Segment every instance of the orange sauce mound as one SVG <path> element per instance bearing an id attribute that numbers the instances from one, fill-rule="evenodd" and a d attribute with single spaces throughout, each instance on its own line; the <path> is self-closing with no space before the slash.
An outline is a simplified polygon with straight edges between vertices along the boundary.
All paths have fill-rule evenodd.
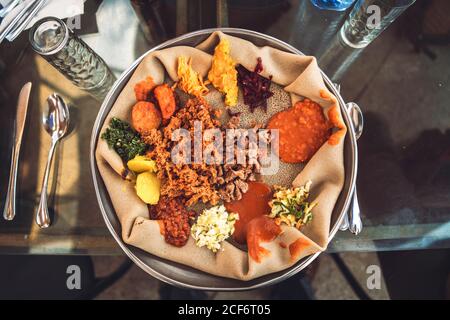
<path id="1" fill-rule="evenodd" d="M 292 262 L 293 261 L 297 260 L 300 255 L 304 249 L 308 247 L 311 244 L 309 240 L 306 238 L 300 237 L 302 238 L 299 238 L 295 241 L 289 245 L 289 249 L 291 257 Z"/>
<path id="2" fill-rule="evenodd" d="M 296 163 L 308 161 L 316 152 L 329 138 L 331 131 L 331 125 L 326 118 L 320 105 L 308 99 L 298 102 L 292 107 L 276 114 L 270 119 L 267 127 L 270 129 L 279 129 L 279 157 L 283 162 L 292 163 Z"/>
<path id="3" fill-rule="evenodd" d="M 280 226 L 275 223 L 273 219 L 272 219 L 267 216 L 261 216 L 256 218 L 255 218 L 249 222 L 247 230 L 247 243 L 248 251 L 250 256 L 255 262 L 260 263 L 262 258 L 270 255 L 270 251 L 262 247 L 260 244 L 264 242 L 269 242 L 275 239 L 282 231 Z"/>
<path id="4" fill-rule="evenodd" d="M 328 117 L 330 121 L 333 125 L 334 127 L 338 128 L 338 130 L 332 134 L 328 140 L 329 145 L 337 145 L 341 140 L 344 136 L 346 132 L 346 128 L 342 121 L 336 105 L 333 105 L 328 111 Z"/>
<path id="5" fill-rule="evenodd" d="M 329 109 L 327 114 L 329 120 L 333 127 L 339 129 L 336 131 L 329 137 L 328 142 L 331 145 L 337 145 L 345 135 L 347 129 L 339 113 L 336 99 L 330 95 L 326 90 L 320 90 L 320 96 L 324 99 L 328 100 L 333 101 L 334 105 Z"/>
<path id="6" fill-rule="evenodd" d="M 249 188 L 247 192 L 243 194 L 242 198 L 240 200 L 231 202 L 225 204 L 227 211 L 237 213 L 239 217 L 235 224 L 235 229 L 232 238 L 239 243 L 245 244 L 247 237 L 247 227 L 250 221 L 255 218 L 260 216 L 270 214 L 271 209 L 268 203 L 272 198 L 272 192 L 269 186 L 260 182 L 248 182 Z"/>

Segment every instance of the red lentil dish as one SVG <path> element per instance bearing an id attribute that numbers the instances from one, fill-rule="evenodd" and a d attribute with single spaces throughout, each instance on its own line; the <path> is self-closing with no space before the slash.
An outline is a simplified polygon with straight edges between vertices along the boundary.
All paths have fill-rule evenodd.
<path id="1" fill-rule="evenodd" d="M 274 146 L 274 132 L 278 132 L 279 149 L 274 151 L 281 167 L 296 171 L 294 178 L 325 144 L 328 148 L 338 144 L 344 133 L 338 131 L 344 128 L 337 106 L 325 108 L 322 103 L 333 98 L 323 91 L 314 98 L 300 96 L 292 103 L 287 92 L 283 107 L 277 101 L 281 87 L 273 82 L 270 66 L 266 66 L 263 55 L 245 66 L 234 61 L 231 54 L 233 49 L 226 37 L 216 43 L 209 72 L 200 71 L 191 57 L 180 54 L 175 59 L 176 80 L 155 81 L 150 73 L 134 84 L 134 105 L 129 108 L 129 116 L 125 118 L 112 117 L 101 137 L 120 157 L 128 173 L 127 178 L 134 186 L 137 197 L 148 207 L 147 219 L 157 221 L 160 233 L 168 247 L 176 247 L 182 250 L 190 241 L 209 254 L 220 254 L 227 242 L 247 252 L 253 263 L 263 263 L 272 250 L 267 244 L 278 239 L 275 246 L 294 261 L 312 242 L 305 236 L 295 239 L 282 237 L 285 229 L 291 227 L 300 232 L 315 219 L 315 211 L 321 200 L 311 194 L 315 184 L 313 177 L 303 177 L 299 183 L 277 184 L 263 175 L 265 153 L 258 149 L 254 151 L 255 144 L 250 133 L 265 141 L 268 150 Z M 224 145 L 231 131 L 235 135 L 236 143 L 243 147 L 244 162 L 226 160 L 228 156 Z M 213 95 L 220 96 L 220 105 L 213 100 Z M 232 156 L 238 157 L 238 151 L 233 151 Z M 272 176 L 283 175 L 282 170 Z M 243 135 L 241 129 L 246 129 L 248 133 Z"/>
<path id="2" fill-rule="evenodd" d="M 326 118 L 320 105 L 308 99 L 298 102 L 291 108 L 285 111 L 278 113 L 272 117 L 267 126 L 270 129 L 279 129 L 280 133 L 279 150 L 279 155 L 282 161 L 290 163 L 304 162 L 309 160 L 316 152 L 330 137 L 332 126 Z"/>

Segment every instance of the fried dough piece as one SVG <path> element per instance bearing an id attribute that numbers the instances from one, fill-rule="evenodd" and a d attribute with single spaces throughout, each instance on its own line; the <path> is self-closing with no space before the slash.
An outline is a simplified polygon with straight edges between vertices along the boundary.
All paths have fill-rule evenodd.
<path id="1" fill-rule="evenodd" d="M 149 132 L 153 129 L 157 129 L 161 123 L 161 114 L 159 110 L 155 106 L 153 103 L 145 101 L 139 101 L 133 106 L 131 114 L 132 121 L 132 125 L 136 131 L 141 134 L 145 134 Z"/>
<path id="2" fill-rule="evenodd" d="M 175 112 L 176 108 L 176 104 L 175 97 L 173 89 L 166 84 L 163 84 L 156 87 L 153 92 L 156 99 L 159 105 L 161 112 L 163 120 L 168 120 Z"/>
<path id="3" fill-rule="evenodd" d="M 134 88 L 135 96 L 137 101 L 146 101 L 148 98 L 148 96 L 151 91 L 155 86 L 155 84 L 152 78 L 153 77 L 148 76 L 146 79 L 141 81 L 136 84 Z"/>

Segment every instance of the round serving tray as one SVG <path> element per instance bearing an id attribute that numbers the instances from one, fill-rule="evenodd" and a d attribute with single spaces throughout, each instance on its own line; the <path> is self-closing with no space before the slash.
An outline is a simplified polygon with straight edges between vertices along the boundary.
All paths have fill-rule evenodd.
<path id="1" fill-rule="evenodd" d="M 224 291 L 249 290 L 277 283 L 294 275 L 310 264 L 320 253 L 306 257 L 287 269 L 248 281 L 243 281 L 220 277 L 205 273 L 196 269 L 157 257 L 142 250 L 127 244 L 121 239 L 121 227 L 102 179 L 99 173 L 95 157 L 95 152 L 100 132 L 106 117 L 120 93 L 145 55 L 154 51 L 170 47 L 183 45 L 188 46 L 196 46 L 204 40 L 215 31 L 219 31 L 248 40 L 258 46 L 269 46 L 291 53 L 303 55 L 300 51 L 288 44 L 275 38 L 253 31 L 234 28 L 218 28 L 216 29 L 208 29 L 192 32 L 163 43 L 151 49 L 133 63 L 120 77 L 113 86 L 102 104 L 94 125 L 91 138 L 90 155 L 91 170 L 97 197 L 102 214 L 109 231 L 127 256 L 147 273 L 160 280 L 176 286 L 194 289 Z M 357 148 L 354 127 L 347 110 L 346 105 L 338 91 L 328 77 L 322 72 L 324 81 L 328 88 L 338 99 L 344 121 L 349 129 L 345 139 L 344 148 L 345 181 L 344 186 L 333 211 L 329 237 L 330 242 L 338 230 L 349 207 L 352 195 L 354 191 L 357 171 Z"/>

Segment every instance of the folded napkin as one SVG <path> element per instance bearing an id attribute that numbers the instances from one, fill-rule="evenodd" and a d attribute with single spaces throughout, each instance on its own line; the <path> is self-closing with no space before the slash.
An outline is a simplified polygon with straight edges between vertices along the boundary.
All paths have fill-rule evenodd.
<path id="1" fill-rule="evenodd" d="M 84 0 L 47 0 L 45 5 L 38 13 L 30 22 L 24 30 L 31 28 L 35 22 L 44 17 L 50 16 L 54 16 L 62 19 L 75 16 L 80 15 L 84 13 Z M 31 0 L 25 0 L 16 7 L 1 21 L 0 26 L 0 34 L 14 18 Z M 13 0 L 0 0 L 0 4 L 4 7 Z"/>

